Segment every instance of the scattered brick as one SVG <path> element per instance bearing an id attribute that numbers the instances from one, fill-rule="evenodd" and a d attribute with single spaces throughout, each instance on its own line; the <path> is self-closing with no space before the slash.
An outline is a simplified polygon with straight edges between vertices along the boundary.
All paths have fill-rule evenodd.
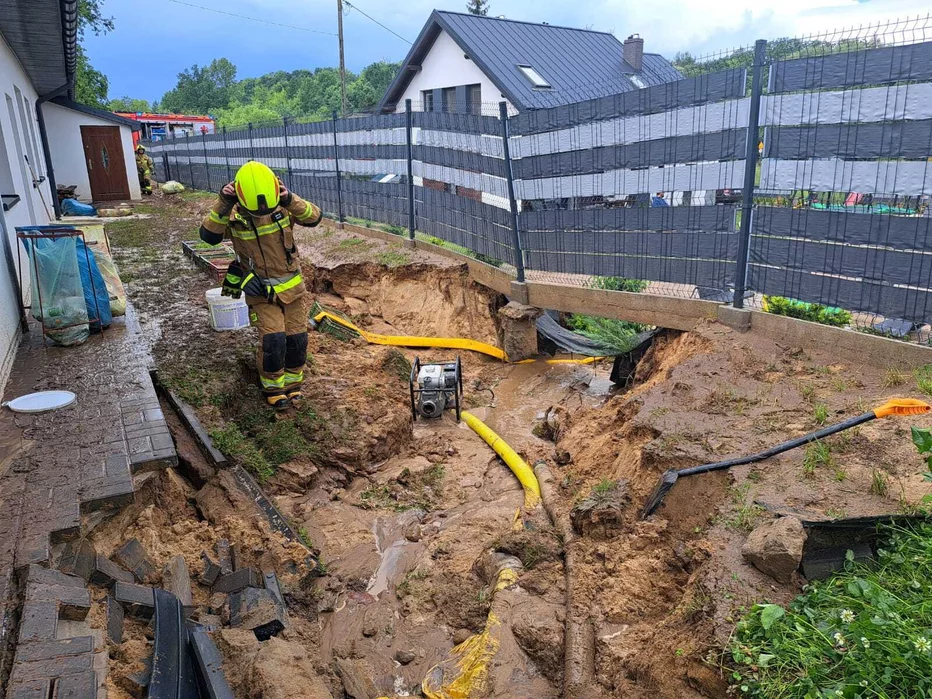
<path id="1" fill-rule="evenodd" d="M 108 595 L 106 599 L 106 607 L 107 629 L 108 637 L 111 642 L 118 644 L 122 643 L 124 615 L 124 610 L 122 605 L 112 597 Z"/>
<path id="2" fill-rule="evenodd" d="M 88 581 L 94 584 L 110 588 L 118 581 L 129 583 L 134 582 L 135 576 L 131 573 L 114 562 L 99 554 L 95 558 L 94 568 Z"/>
<path id="3" fill-rule="evenodd" d="M 212 587 L 222 572 L 220 566 L 211 559 L 207 553 L 202 551 L 201 556 L 202 560 L 204 563 L 204 569 L 200 577 L 200 582 L 206 586 Z"/>
<path id="4" fill-rule="evenodd" d="M 86 539 L 80 539 L 66 543 L 58 568 L 60 572 L 79 577 L 87 582 L 93 571 L 96 552 L 94 545 Z"/>
<path id="5" fill-rule="evenodd" d="M 127 541 L 114 552 L 112 559 L 117 563 L 133 573 L 138 582 L 149 582 L 155 574 L 155 569 L 138 539 L 134 538 Z"/>
<path id="6" fill-rule="evenodd" d="M 163 577 L 163 584 L 164 588 L 176 596 L 180 601 L 183 607 L 187 611 L 193 610 L 194 605 L 189 572 L 184 557 L 180 555 L 175 555 L 170 560 L 165 569 Z"/>
<path id="7" fill-rule="evenodd" d="M 125 612 L 131 616 L 139 617 L 148 619 L 152 617 L 154 612 L 154 593 L 153 588 L 119 581 L 114 586 L 113 595 L 114 599 L 123 605 Z"/>
<path id="8" fill-rule="evenodd" d="M 215 546 L 216 553 L 218 557 L 218 564 L 221 569 L 220 575 L 227 575 L 234 572 L 232 552 L 230 544 L 227 539 L 220 539 Z"/>
<path id="9" fill-rule="evenodd" d="M 222 575 L 216 582 L 212 588 L 212 592 L 229 593 L 237 592 L 247 588 L 261 588 L 263 584 L 257 572 L 251 568 L 243 568 L 227 575 Z"/>
<path id="10" fill-rule="evenodd" d="M 230 595 L 230 625 L 234 627 L 241 627 L 253 631 L 259 641 L 265 641 L 281 632 L 286 626 L 286 621 L 283 617 L 282 610 L 269 590 L 250 587 Z"/>

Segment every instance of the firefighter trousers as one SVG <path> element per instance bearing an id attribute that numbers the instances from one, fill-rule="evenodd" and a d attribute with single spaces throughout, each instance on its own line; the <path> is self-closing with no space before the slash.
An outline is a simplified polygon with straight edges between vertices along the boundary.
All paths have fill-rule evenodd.
<path id="1" fill-rule="evenodd" d="M 257 354 L 257 367 L 263 392 L 268 396 L 283 396 L 300 390 L 303 383 L 308 341 L 305 297 L 303 296 L 287 304 L 277 301 L 270 303 L 263 299 L 247 297 L 251 324 L 259 330 L 259 340 Z"/>

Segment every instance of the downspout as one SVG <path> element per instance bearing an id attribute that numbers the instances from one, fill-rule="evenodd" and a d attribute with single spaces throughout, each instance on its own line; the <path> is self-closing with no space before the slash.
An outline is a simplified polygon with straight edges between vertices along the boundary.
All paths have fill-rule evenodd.
<path id="1" fill-rule="evenodd" d="M 53 206 L 56 220 L 60 220 L 62 216 L 61 206 L 58 197 L 57 188 L 47 131 L 42 105 L 46 102 L 63 95 L 73 98 L 77 59 L 77 39 L 78 31 L 77 4 L 78 0 L 60 0 L 61 19 L 66 69 L 66 83 L 51 92 L 37 97 L 35 109 L 41 139 Z"/>

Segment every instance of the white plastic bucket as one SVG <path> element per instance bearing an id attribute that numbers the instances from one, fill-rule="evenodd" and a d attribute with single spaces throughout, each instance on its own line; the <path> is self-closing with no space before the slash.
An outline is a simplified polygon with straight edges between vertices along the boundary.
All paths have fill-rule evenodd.
<path id="1" fill-rule="evenodd" d="M 215 331 L 225 331 L 241 329 L 249 325 L 249 314 L 248 307 L 243 297 L 236 299 L 221 295 L 221 288 L 209 289 L 206 294 L 211 324 Z"/>

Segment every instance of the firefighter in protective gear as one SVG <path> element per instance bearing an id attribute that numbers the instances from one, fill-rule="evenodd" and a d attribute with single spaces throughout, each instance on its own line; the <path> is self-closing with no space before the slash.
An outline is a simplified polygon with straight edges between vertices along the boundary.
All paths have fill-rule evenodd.
<path id="1" fill-rule="evenodd" d="M 146 150 L 144 146 L 138 145 L 136 149 L 136 155 L 135 157 L 140 187 L 143 194 L 148 195 L 152 195 L 152 188 L 151 177 L 154 170 L 154 164 L 152 158 L 146 154 Z"/>
<path id="2" fill-rule="evenodd" d="M 200 239 L 210 244 L 218 244 L 225 238 L 231 238 L 236 256 L 223 282 L 223 294 L 238 297 L 244 293 L 250 312 L 250 321 L 259 331 L 257 362 L 261 387 L 268 403 L 276 409 L 283 409 L 301 400 L 308 341 L 304 286 L 293 229 L 296 224 L 310 227 L 318 225 L 322 217 L 320 209 L 287 190 L 271 169 L 259 162 L 251 161 L 240 167 L 233 182 L 223 186 L 217 201 L 200 227 Z"/>

